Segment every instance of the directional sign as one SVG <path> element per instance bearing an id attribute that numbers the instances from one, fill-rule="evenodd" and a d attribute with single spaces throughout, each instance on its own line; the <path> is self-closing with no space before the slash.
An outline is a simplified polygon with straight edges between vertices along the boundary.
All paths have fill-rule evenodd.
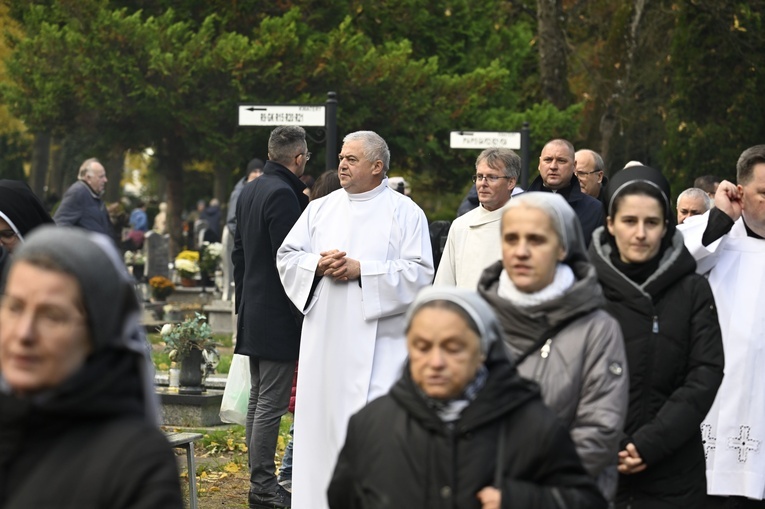
<path id="1" fill-rule="evenodd" d="M 277 126 L 286 125 L 309 126 L 325 126 L 325 105 L 239 105 L 239 126 Z"/>
<path id="2" fill-rule="evenodd" d="M 482 149 L 486 148 L 497 147 L 519 150 L 522 145 L 520 132 L 482 132 L 452 131 L 450 134 L 450 147 L 454 149 Z"/>

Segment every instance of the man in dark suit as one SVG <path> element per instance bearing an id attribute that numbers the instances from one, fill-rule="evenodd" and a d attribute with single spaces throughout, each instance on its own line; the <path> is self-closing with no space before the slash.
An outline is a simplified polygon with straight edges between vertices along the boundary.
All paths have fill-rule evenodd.
<path id="1" fill-rule="evenodd" d="M 553 139 L 544 146 L 539 161 L 539 170 L 540 174 L 531 184 L 526 192 L 540 191 L 557 193 L 564 197 L 575 212 L 581 224 L 585 241 L 589 246 L 593 232 L 596 228 L 605 224 L 605 216 L 603 205 L 595 198 L 581 191 L 579 180 L 573 176 L 576 166 L 574 146 L 568 141 L 563 139 Z"/>
<path id="2" fill-rule="evenodd" d="M 236 206 L 236 229 L 232 256 L 238 317 L 236 353 L 249 356 L 252 385 L 248 410 L 246 432 L 249 450 L 250 476 L 249 507 L 260 509 L 291 507 L 291 495 L 276 482 L 274 457 L 281 416 L 287 412 L 291 393 L 292 381 L 299 350 L 302 316 L 285 294 L 275 264 L 276 253 L 284 239 L 307 205 L 309 199 L 303 192 L 305 186 L 299 179 L 311 154 L 307 149 L 304 129 L 297 126 L 282 126 L 273 130 L 268 141 L 268 158 L 262 176 L 243 188 Z"/>

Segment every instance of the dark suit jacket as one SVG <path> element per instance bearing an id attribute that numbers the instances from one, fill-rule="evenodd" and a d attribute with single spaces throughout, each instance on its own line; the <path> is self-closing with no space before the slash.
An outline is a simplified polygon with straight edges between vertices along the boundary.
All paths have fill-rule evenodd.
<path id="1" fill-rule="evenodd" d="M 277 250 L 307 205 L 309 199 L 303 192 L 305 185 L 285 167 L 269 160 L 264 167 L 263 175 L 243 188 L 236 207 L 236 220 L 237 224 L 232 255 L 237 309 L 238 315 L 236 353 L 279 361 L 295 360 L 298 356 L 302 319 L 302 314 L 296 310 L 287 296 L 280 281 L 275 262 Z"/>
<path id="2" fill-rule="evenodd" d="M 580 186 L 578 179 L 572 176 L 571 182 L 569 186 L 558 191 L 558 194 L 564 197 L 575 212 L 581 224 L 586 244 L 589 246 L 595 229 L 605 224 L 605 216 L 603 206 L 599 200 L 582 192 Z M 529 187 L 528 192 L 538 191 L 547 192 L 552 192 L 550 189 L 544 186 L 541 176 L 538 176 Z"/>
<path id="3" fill-rule="evenodd" d="M 77 226 L 92 231 L 102 233 L 113 238 L 112 233 L 112 228 L 108 213 L 101 198 L 95 194 L 85 182 L 77 180 L 66 192 L 54 216 L 55 223 L 60 226 Z"/>

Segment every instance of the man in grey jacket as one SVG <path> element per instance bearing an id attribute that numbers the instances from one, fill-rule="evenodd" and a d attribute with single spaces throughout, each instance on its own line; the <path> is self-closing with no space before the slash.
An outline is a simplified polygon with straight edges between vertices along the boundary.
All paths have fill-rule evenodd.
<path id="1" fill-rule="evenodd" d="M 58 226 L 76 226 L 112 237 L 112 228 L 106 208 L 101 198 L 107 181 L 105 170 L 102 164 L 95 158 L 90 158 L 83 162 L 79 170 L 78 181 L 71 185 L 65 194 L 54 216 L 54 220 Z"/>

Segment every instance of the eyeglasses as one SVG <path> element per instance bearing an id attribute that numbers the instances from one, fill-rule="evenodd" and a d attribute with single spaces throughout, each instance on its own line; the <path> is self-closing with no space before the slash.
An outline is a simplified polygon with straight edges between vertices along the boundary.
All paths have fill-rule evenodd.
<path id="1" fill-rule="evenodd" d="M 491 183 L 496 183 L 500 179 L 511 179 L 515 177 L 505 176 L 487 175 L 477 174 L 472 176 L 472 181 L 475 183 L 485 180 Z"/>
<path id="2" fill-rule="evenodd" d="M 577 178 L 582 177 L 595 173 L 599 172 L 599 170 L 595 170 L 587 172 L 585 171 L 575 171 L 574 174 Z"/>
<path id="3" fill-rule="evenodd" d="M 310 160 L 312 154 L 311 152 L 307 152 L 305 153 L 297 154 L 295 157 L 302 155 L 303 155 L 306 161 Z"/>
<path id="4" fill-rule="evenodd" d="M 16 232 L 14 230 L 10 229 L 5 229 L 7 230 L 0 230 L 0 240 L 10 240 L 17 236 Z"/>

